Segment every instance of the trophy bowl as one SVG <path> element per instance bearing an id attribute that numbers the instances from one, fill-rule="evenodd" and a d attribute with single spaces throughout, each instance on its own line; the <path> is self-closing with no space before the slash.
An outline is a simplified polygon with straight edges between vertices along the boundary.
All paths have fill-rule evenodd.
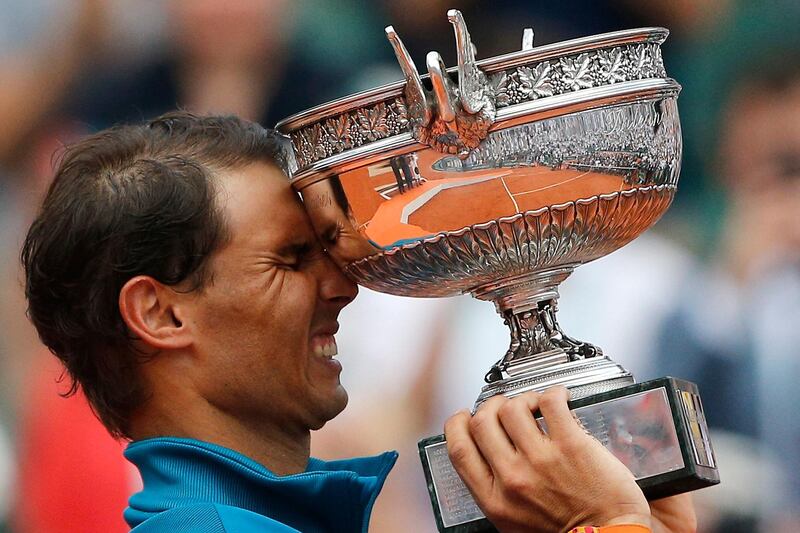
<path id="1" fill-rule="evenodd" d="M 494 394 L 514 395 L 559 384 L 567 386 L 574 401 L 634 385 L 633 376 L 591 344 L 568 337 L 556 320 L 558 285 L 579 265 L 601 257 L 627 244 L 655 223 L 669 207 L 677 187 L 682 147 L 677 102 L 680 85 L 666 74 L 659 48 L 669 33 L 660 27 L 628 30 L 533 47 L 533 30 L 525 29 L 520 51 L 479 61 L 460 12 L 447 12 L 455 33 L 459 66 L 447 70 L 437 52 L 426 55 L 427 75 L 421 77 L 393 27 L 385 28 L 406 80 L 324 104 L 281 121 L 276 127 L 291 139 L 290 180 L 302 197 L 315 231 L 333 259 L 355 282 L 374 290 L 402 296 L 441 297 L 466 293 L 492 302 L 511 332 L 510 346 L 489 369 L 476 406 Z M 449 527 L 437 508 L 440 529 Z"/>
<path id="2" fill-rule="evenodd" d="M 680 125 L 676 102 L 680 86 L 666 75 L 659 48 L 669 32 L 656 28 L 623 31 L 534 48 L 530 31 L 524 33 L 522 51 L 477 62 L 461 13 L 448 13 L 455 28 L 459 65 L 455 72 L 445 70 L 436 51 L 427 56 L 429 75 L 421 78 L 392 27 L 386 28 L 407 80 L 325 104 L 282 121 L 277 127 L 291 138 L 297 165 L 291 174 L 292 183 L 301 193 L 315 229 L 334 260 L 359 284 L 378 291 L 404 296 L 435 297 L 469 293 L 480 299 L 491 300 L 511 330 L 511 346 L 487 374 L 488 385 L 478 402 L 496 393 L 515 394 L 556 384 L 569 386 L 575 398 L 632 383 L 632 377 L 593 346 L 568 337 L 559 327 L 555 315 L 558 284 L 577 266 L 617 250 L 654 224 L 669 206 L 676 188 L 681 158 Z"/>

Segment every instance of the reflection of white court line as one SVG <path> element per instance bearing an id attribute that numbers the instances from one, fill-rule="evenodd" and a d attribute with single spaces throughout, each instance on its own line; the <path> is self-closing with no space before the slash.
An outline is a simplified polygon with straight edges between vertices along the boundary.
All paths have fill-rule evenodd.
<path id="1" fill-rule="evenodd" d="M 394 172 L 388 163 L 383 165 L 372 165 L 367 167 L 369 177 L 373 177 L 392 172 Z"/>
<path id="2" fill-rule="evenodd" d="M 589 171 L 564 181 L 553 184 L 539 188 L 531 190 L 513 194 L 512 196 L 517 196 L 534 193 L 557 187 L 570 182 L 581 178 L 585 176 L 591 172 Z"/>
<path id="3" fill-rule="evenodd" d="M 465 186 L 495 179 L 507 174 L 487 176 L 476 178 L 467 178 L 457 181 L 453 181 L 436 186 L 421 194 L 417 197 L 406 204 L 401 213 L 400 221 L 404 224 L 408 224 L 408 219 L 414 212 L 422 207 L 431 199 L 443 190 Z"/>
<path id="4" fill-rule="evenodd" d="M 507 194 L 513 203 L 516 211 L 518 214 L 520 211 L 519 207 L 513 195 L 511 194 L 509 189 L 503 177 L 501 175 L 500 180 Z"/>

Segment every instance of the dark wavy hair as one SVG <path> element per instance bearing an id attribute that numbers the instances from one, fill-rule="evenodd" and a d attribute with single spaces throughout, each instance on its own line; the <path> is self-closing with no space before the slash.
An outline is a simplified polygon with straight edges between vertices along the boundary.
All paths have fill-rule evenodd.
<path id="1" fill-rule="evenodd" d="M 147 275 L 167 285 L 188 284 L 188 290 L 198 290 L 207 282 L 206 260 L 227 238 L 224 218 L 216 205 L 215 171 L 232 170 L 257 161 L 273 162 L 285 167 L 283 142 L 279 135 L 256 124 L 231 116 L 199 116 L 179 111 L 163 115 L 146 124 L 115 127 L 90 136 L 66 149 L 38 214 L 27 235 L 20 257 L 24 266 L 28 314 L 44 344 L 63 362 L 70 380 L 69 396 L 81 387 L 97 416 L 115 437 L 127 437 L 129 414 L 147 398 L 137 370 L 144 356 L 133 349 L 131 336 L 119 313 L 118 300 L 121 287 L 134 276 Z"/>

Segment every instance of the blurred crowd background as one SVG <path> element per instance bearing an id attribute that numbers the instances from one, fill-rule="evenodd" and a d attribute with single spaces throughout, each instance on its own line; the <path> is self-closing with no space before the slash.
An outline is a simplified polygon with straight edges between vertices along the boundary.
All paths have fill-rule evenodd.
<path id="1" fill-rule="evenodd" d="M 635 26 L 665 26 L 672 32 L 663 50 L 667 71 L 684 86 L 679 101 L 684 132 L 685 154 L 677 200 L 656 227 L 624 249 L 578 270 L 563 286 L 559 317 L 569 335 L 597 344 L 643 380 L 667 374 L 699 383 L 719 461 L 723 484 L 696 493 L 701 531 L 796 531 L 800 526 L 800 403 L 796 391 L 800 376 L 800 6 L 796 0 L 563 0 L 556 2 L 521 0 L 1 0 L 0 5 L 0 297 L 0 533 L 126 532 L 121 512 L 140 480 L 120 455 L 124 445 L 108 438 L 80 396 L 62 400 L 61 370 L 39 342 L 26 318 L 18 256 L 21 242 L 48 182 L 60 148 L 82 135 L 120 122 L 139 121 L 179 106 L 199 112 L 235 113 L 271 126 L 285 116 L 336 97 L 402 78 L 382 27 L 393 23 L 419 65 L 428 50 L 439 50 L 448 65 L 455 64 L 454 38 L 444 13 L 453 6 L 463 10 L 480 58 L 519 49 L 523 27 L 534 27 L 537 45 Z M 507 349 L 508 335 L 490 304 L 464 297 L 441 300 L 402 299 L 365 291 L 343 314 L 337 343 L 351 400 L 347 411 L 314 435 L 313 454 L 331 458 L 399 449 L 402 457 L 375 509 L 372 532 L 431 531 L 435 530 L 416 448 L 418 438 L 440 433 L 446 416 L 473 403 L 487 368 Z"/>

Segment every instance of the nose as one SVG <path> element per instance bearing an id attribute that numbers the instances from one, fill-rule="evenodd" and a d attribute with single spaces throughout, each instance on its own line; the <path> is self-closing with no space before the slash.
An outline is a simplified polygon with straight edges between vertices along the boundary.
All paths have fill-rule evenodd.
<path id="1" fill-rule="evenodd" d="M 334 262 L 327 253 L 324 253 L 320 262 L 319 281 L 319 295 L 322 300 L 328 302 L 335 304 L 342 308 L 354 300 L 358 292 L 358 288 L 357 284 L 350 280 L 338 266 Z"/>

